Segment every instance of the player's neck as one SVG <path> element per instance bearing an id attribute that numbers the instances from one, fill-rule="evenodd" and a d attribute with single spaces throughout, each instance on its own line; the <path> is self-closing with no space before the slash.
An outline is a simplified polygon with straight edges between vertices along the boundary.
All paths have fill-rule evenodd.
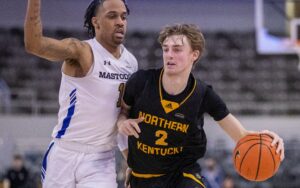
<path id="1" fill-rule="evenodd" d="M 112 56 L 113 56 L 117 59 L 119 59 L 121 56 L 121 47 L 120 45 L 114 46 L 108 44 L 102 41 L 97 39 L 97 40 L 108 52 L 112 54 Z"/>
<path id="2" fill-rule="evenodd" d="M 105 49 L 109 52 L 117 59 L 119 59 L 121 56 L 121 50 L 120 46 L 115 47 L 109 46 L 104 46 Z"/>
<path id="3" fill-rule="evenodd" d="M 173 75 L 163 74 L 162 81 L 162 85 L 164 89 L 168 94 L 173 95 L 177 95 L 184 91 L 185 87 L 186 88 L 188 81 L 189 75 Z"/>

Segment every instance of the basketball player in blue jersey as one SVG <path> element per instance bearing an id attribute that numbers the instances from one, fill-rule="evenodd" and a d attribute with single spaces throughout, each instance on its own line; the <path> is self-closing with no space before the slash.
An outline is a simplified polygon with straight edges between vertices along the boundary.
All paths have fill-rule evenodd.
<path id="1" fill-rule="evenodd" d="M 117 188 L 114 151 L 116 146 L 117 129 L 115 125 L 120 108 L 120 94 L 127 80 L 137 69 L 137 62 L 135 58 L 122 44 L 126 33 L 128 10 L 125 0 L 93 0 L 86 11 L 84 25 L 93 38 L 86 41 L 69 38 L 61 40 L 45 37 L 43 34 L 40 14 L 41 0 L 28 0 L 28 5 L 24 28 L 25 38 L 25 47 L 28 52 L 51 61 L 62 62 L 62 75 L 59 96 L 60 108 L 58 114 L 58 122 L 53 131 L 53 139 L 45 155 L 42 165 L 43 188 Z"/>
<path id="2" fill-rule="evenodd" d="M 232 139 L 236 142 L 241 138 L 246 135 L 254 132 L 245 129 L 237 119 L 230 113 L 222 99 L 216 94 L 212 87 L 197 79 L 191 73 L 192 67 L 200 58 L 203 53 L 204 47 L 204 37 L 197 27 L 193 25 L 184 24 L 165 27 L 159 35 L 159 41 L 162 46 L 163 52 L 163 68 L 155 70 L 141 70 L 133 74 L 126 85 L 121 113 L 118 119 L 117 124 L 120 132 L 128 136 L 128 164 L 132 171 L 130 179 L 130 188 L 202 188 L 206 186 L 201 176 L 201 168 L 196 161 L 205 154 L 206 148 L 206 136 L 203 128 L 204 122 L 204 113 L 208 113 Z M 262 132 L 271 136 L 273 139 L 272 145 L 277 148 L 277 152 L 283 161 L 284 157 L 284 150 L 283 141 L 278 135 L 273 132 L 267 130 Z"/>

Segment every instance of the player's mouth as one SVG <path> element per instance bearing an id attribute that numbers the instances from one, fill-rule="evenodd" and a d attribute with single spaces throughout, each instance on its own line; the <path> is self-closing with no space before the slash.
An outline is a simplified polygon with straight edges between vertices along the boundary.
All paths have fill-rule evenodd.
<path id="1" fill-rule="evenodd" d="M 125 33 L 123 29 L 117 29 L 115 32 L 115 36 L 118 38 L 124 38 Z"/>
<path id="2" fill-rule="evenodd" d="M 167 64 L 166 64 L 168 68 L 174 68 L 176 65 L 176 63 L 171 62 L 167 62 Z"/>

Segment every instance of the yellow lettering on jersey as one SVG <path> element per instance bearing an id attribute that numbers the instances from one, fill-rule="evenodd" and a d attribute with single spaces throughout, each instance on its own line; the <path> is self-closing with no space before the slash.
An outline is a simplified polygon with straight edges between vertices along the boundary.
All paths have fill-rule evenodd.
<path id="1" fill-rule="evenodd" d="M 144 122 L 148 124 L 152 123 L 151 122 L 151 115 L 149 114 L 145 114 L 144 118 Z"/>
<path id="2" fill-rule="evenodd" d="M 172 111 L 177 109 L 180 105 L 178 103 L 162 99 L 161 102 L 163 108 L 166 113 L 168 113 Z"/>
<path id="3" fill-rule="evenodd" d="M 189 125 L 185 124 L 183 124 L 182 127 L 182 132 L 187 133 L 187 131 L 189 127 Z"/>
<path id="4" fill-rule="evenodd" d="M 173 121 L 171 127 L 169 128 L 176 131 L 176 128 L 178 123 Z"/>
<path id="5" fill-rule="evenodd" d="M 188 124 L 183 124 L 179 122 L 169 120 L 153 115 L 145 113 L 140 111 L 139 113 L 139 117 L 144 117 L 144 122 L 147 124 L 160 127 L 161 128 L 173 130 L 179 132 L 187 133 L 189 126 Z"/>
<path id="6" fill-rule="evenodd" d="M 170 129 L 170 127 L 172 123 L 172 121 L 165 120 L 164 122 L 165 122 L 163 127 L 166 128 Z"/>
<path id="7" fill-rule="evenodd" d="M 160 118 L 159 117 L 160 122 L 159 127 L 162 127 L 162 125 L 165 120 L 166 119 Z"/>
<path id="8" fill-rule="evenodd" d="M 158 117 L 153 115 L 151 120 L 151 124 L 154 125 L 156 125 L 157 127 L 158 121 L 159 118 Z"/>
<path id="9" fill-rule="evenodd" d="M 181 153 L 183 151 L 183 147 L 169 147 L 165 148 L 153 147 L 147 145 L 139 141 L 137 141 L 137 149 L 138 149 L 143 152 L 147 154 L 156 155 L 166 156 L 169 155 L 175 155 Z"/>
<path id="10" fill-rule="evenodd" d="M 176 131 L 182 131 L 183 129 L 183 124 L 179 123 L 178 124 L 176 128 Z"/>

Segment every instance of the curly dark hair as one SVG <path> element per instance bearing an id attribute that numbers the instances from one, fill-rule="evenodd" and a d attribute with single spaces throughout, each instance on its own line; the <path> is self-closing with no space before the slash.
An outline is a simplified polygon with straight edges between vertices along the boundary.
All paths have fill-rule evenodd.
<path id="1" fill-rule="evenodd" d="M 94 17 L 99 6 L 101 6 L 105 0 L 93 0 L 88 7 L 85 13 L 84 20 L 84 27 L 87 28 L 87 31 L 90 37 L 94 37 L 95 35 L 95 29 L 92 23 L 92 17 Z M 127 13 L 129 16 L 130 11 L 128 7 L 127 2 L 126 0 L 121 0 L 123 1 L 126 8 Z"/>

